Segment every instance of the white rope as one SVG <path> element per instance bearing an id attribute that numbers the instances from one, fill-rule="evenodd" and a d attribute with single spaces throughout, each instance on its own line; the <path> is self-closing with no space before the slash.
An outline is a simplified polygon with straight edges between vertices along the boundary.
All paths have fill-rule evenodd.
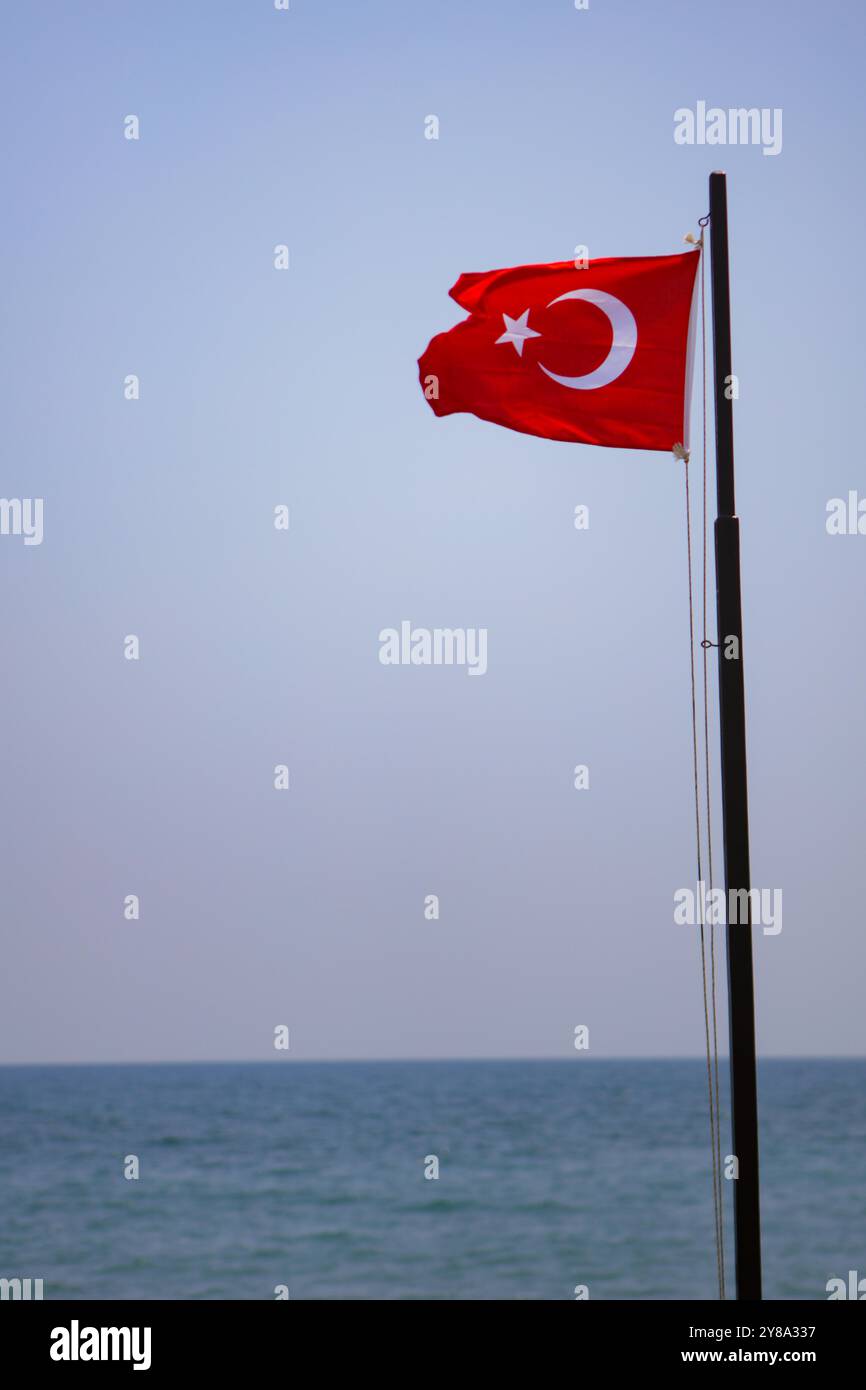
<path id="1" fill-rule="evenodd" d="M 703 697 L 708 883 L 711 894 L 714 888 L 709 733 L 708 660 L 711 645 L 707 632 L 708 548 L 707 397 L 706 308 L 703 230 L 700 236 L 702 400 L 703 543 L 702 614 Z M 715 942 L 715 923 L 710 923 L 711 992 L 716 1152 L 714 1170 L 718 1190 L 717 1213 L 720 1280 L 720 1298 L 725 1300 L 724 1217 L 721 1154 L 721 1122 L 719 1084 L 717 1001 Z"/>
<path id="2" fill-rule="evenodd" d="M 701 894 L 699 907 L 700 944 L 712 1168 L 714 1227 L 719 1298 L 725 1300 L 724 1237 L 724 1209 L 722 1185 L 718 1067 L 718 1042 L 714 924 L 710 924 L 710 985 L 708 990 L 707 970 L 706 926 L 704 920 L 704 901 Z M 704 764 L 706 787 L 706 813 L 709 883 L 712 891 L 712 836 L 709 755 L 708 649 L 706 632 L 708 556 L 707 537 L 707 398 L 705 284 L 703 261 L 703 233 L 698 241 L 690 234 L 686 239 L 700 247 L 702 360 L 703 444 L 703 639 Z M 684 465 L 689 605 L 689 641 L 697 883 L 703 884 L 703 865 L 696 681 L 694 656 L 695 634 L 689 467 L 689 451 L 679 442 L 673 446 L 673 453 Z"/>

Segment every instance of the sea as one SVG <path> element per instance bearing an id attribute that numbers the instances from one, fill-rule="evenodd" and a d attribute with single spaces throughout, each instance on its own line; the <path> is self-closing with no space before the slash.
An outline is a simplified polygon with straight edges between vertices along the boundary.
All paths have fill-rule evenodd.
<path id="1" fill-rule="evenodd" d="M 592 1299 L 713 1300 L 718 1294 L 706 1061 L 594 1060 L 579 1056 L 553 1061 L 302 1062 L 0 1067 L 0 1277 L 42 1279 L 45 1299 L 559 1300 Z M 866 1060 L 769 1060 L 759 1070 L 765 1298 L 824 1300 L 830 1278 L 866 1277 Z M 731 1180 L 724 1178 L 726 1291 L 732 1293 Z M 727 1113 L 723 1114 L 722 1155 L 730 1151 Z"/>

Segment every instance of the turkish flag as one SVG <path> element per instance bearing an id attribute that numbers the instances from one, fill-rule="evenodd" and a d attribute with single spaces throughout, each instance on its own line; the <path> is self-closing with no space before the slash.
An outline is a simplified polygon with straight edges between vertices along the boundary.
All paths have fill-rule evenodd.
<path id="1" fill-rule="evenodd" d="M 420 381 L 426 397 L 437 417 L 465 411 L 512 429 L 556 440 L 614 447 L 670 451 L 675 443 L 687 443 L 687 399 L 690 389 L 690 323 L 699 253 L 691 252 L 670 256 L 597 259 L 579 270 L 572 261 L 463 274 L 449 293 L 470 316 L 432 340 L 419 361 Z"/>

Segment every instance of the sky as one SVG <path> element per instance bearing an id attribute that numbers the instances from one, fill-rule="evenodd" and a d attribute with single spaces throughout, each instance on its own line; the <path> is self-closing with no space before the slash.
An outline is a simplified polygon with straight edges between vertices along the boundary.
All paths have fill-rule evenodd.
<path id="1" fill-rule="evenodd" d="M 289 1058 L 572 1057 L 576 1026 L 589 1028 L 589 1057 L 701 1055 L 704 1042 L 697 932 L 673 922 L 673 893 L 695 881 L 683 465 L 668 455 L 544 442 L 462 415 L 436 420 L 418 388 L 416 360 L 429 339 L 464 316 L 447 293 L 461 272 L 590 256 L 675 254 L 706 211 L 708 171 L 728 171 L 738 512 L 741 519 L 753 884 L 783 893 L 782 932 L 754 937 L 759 1055 L 863 1055 L 866 935 L 862 910 L 866 535 L 827 535 L 827 501 L 866 489 L 862 442 L 863 10 L 846 2 L 730 4 L 541 1 L 293 0 L 285 13 L 268 0 L 131 0 L 38 7 L 18 2 L 3 7 L 3 497 L 44 499 L 43 543 L 0 535 L 4 662 L 0 1062 L 275 1059 L 274 1028 L 289 1027 Z M 487 671 L 382 666 L 378 633 L 402 623 L 487 629 Z M 782 110 L 781 150 L 676 144 L 674 112 L 697 105 Z M 702 470 L 698 429 L 691 464 L 696 495 Z M 575 765 L 590 768 L 589 790 L 573 788 Z M 289 270 L 274 269 L 276 245 L 289 247 Z M 289 767 L 289 790 L 274 788 L 275 766 Z M 589 529 L 574 529 L 575 506 L 589 507 Z M 291 509 L 287 532 L 273 526 L 279 504 Z M 139 377 L 140 399 L 124 399 L 128 375 Z M 711 743 L 718 830 L 718 749 Z"/>

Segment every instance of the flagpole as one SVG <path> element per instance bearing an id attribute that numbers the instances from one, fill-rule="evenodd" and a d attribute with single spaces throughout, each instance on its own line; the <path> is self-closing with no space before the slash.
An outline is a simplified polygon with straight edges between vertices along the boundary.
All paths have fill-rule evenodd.
<path id="1" fill-rule="evenodd" d="M 722 792 L 726 901 L 730 909 L 732 891 L 750 889 L 750 880 L 739 531 L 735 508 L 731 374 L 731 344 L 726 175 L 715 171 L 709 177 L 717 494 L 715 530 Z M 733 1152 L 739 1165 L 734 1186 L 736 1296 L 739 1301 L 762 1299 L 758 1154 L 758 1133 L 751 902 L 749 908 L 746 923 L 734 923 L 728 913 L 727 948 Z"/>

